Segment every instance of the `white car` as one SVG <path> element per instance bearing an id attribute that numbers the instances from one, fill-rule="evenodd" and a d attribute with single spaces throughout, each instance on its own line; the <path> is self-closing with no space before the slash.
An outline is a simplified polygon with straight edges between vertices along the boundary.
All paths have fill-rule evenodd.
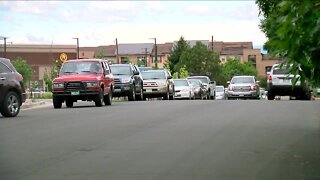
<path id="1" fill-rule="evenodd" d="M 175 99 L 194 99 L 195 95 L 193 91 L 193 89 L 191 85 L 190 84 L 187 79 L 174 79 L 175 91 Z"/>
<path id="2" fill-rule="evenodd" d="M 215 99 L 218 100 L 224 100 L 225 98 L 225 90 L 224 86 L 216 86 L 216 94 Z"/>

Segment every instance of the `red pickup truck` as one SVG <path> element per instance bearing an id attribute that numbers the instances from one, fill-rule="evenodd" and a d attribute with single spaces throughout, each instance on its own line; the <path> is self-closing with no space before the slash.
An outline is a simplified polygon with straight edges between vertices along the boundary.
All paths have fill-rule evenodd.
<path id="1" fill-rule="evenodd" d="M 53 88 L 53 104 L 54 108 L 61 108 L 63 103 L 65 102 L 67 107 L 73 107 L 73 103 L 78 100 L 87 101 L 94 101 L 96 106 L 99 107 L 105 103 L 105 105 L 112 105 L 112 96 L 114 88 L 114 83 L 113 76 L 110 69 L 108 62 L 106 60 L 98 59 L 76 59 L 74 60 L 69 60 L 63 63 L 58 77 L 54 79 L 52 84 Z"/>

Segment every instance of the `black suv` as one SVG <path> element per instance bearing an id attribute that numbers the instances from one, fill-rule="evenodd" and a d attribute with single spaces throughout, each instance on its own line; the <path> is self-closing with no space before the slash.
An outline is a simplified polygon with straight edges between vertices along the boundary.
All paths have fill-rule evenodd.
<path id="1" fill-rule="evenodd" d="M 23 78 L 21 74 L 19 74 L 11 63 L 9 59 L 1 58 L 0 59 L 0 110 L 1 114 L 5 117 L 13 117 L 17 116 L 20 110 L 20 107 L 22 104 L 26 99 L 26 95 L 23 83 Z"/>
<path id="2" fill-rule="evenodd" d="M 114 90 L 114 97 L 120 97 L 127 96 L 129 101 L 142 100 L 143 100 L 143 80 L 140 72 L 137 66 L 133 64 L 112 64 L 111 66 L 110 64 L 111 71 L 114 77 L 114 81 L 115 85 Z"/>

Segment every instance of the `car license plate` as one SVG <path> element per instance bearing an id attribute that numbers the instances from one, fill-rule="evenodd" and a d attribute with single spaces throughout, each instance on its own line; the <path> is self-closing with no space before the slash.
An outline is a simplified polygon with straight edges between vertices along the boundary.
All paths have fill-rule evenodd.
<path id="1" fill-rule="evenodd" d="M 80 93 L 79 91 L 72 91 L 71 94 L 72 96 L 77 95 L 81 94 Z"/>
<path id="2" fill-rule="evenodd" d="M 114 89 L 114 92 L 121 92 L 121 89 Z"/>
<path id="3" fill-rule="evenodd" d="M 152 89 L 146 89 L 146 92 L 152 92 Z"/>
<path id="4" fill-rule="evenodd" d="M 243 94 L 238 95 L 241 97 L 242 97 L 245 95 Z"/>

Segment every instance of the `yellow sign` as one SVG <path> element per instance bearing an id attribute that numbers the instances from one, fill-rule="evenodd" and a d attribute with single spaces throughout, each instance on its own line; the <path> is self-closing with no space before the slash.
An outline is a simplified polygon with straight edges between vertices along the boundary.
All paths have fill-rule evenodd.
<path id="1" fill-rule="evenodd" d="M 61 53 L 60 56 L 60 60 L 61 62 L 65 62 L 68 58 L 66 53 Z"/>

